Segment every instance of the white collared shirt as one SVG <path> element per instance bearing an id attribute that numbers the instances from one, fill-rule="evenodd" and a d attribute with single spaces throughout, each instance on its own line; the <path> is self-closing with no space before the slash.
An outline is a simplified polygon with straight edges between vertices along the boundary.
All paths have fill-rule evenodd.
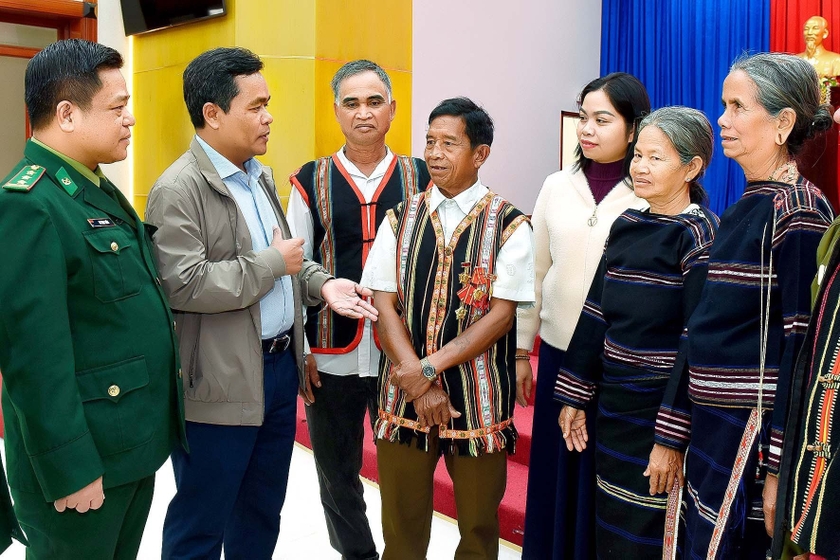
<path id="1" fill-rule="evenodd" d="M 531 306 L 535 302 L 533 233 L 530 226 L 523 222 L 512 234 L 498 252 L 495 269 L 497 277 L 492 286 L 492 297 L 518 302 L 523 307 Z M 397 291 L 396 260 L 396 237 L 388 220 L 382 220 L 369 255 L 360 284 L 373 290 L 393 293 Z M 448 243 L 458 225 L 472 209 L 489 191 L 479 180 L 471 187 L 451 199 L 446 198 L 436 186 L 432 187 L 429 197 L 430 211 L 438 213 L 438 217 L 444 230 L 445 241 Z"/>
<path id="2" fill-rule="evenodd" d="M 362 377 L 370 377 L 378 375 L 378 365 L 380 353 L 374 341 L 371 322 L 366 319 L 361 340 L 356 349 L 344 354 L 324 354 L 314 353 L 319 372 L 337 375 L 358 375 Z M 304 239 L 304 258 L 312 260 L 314 251 L 314 224 L 310 209 L 295 187 L 290 194 L 286 216 L 292 235 Z M 336 154 L 338 159 L 362 194 L 366 202 L 370 202 L 395 156 L 386 146 L 386 155 L 369 176 L 365 176 L 346 156 L 343 147 Z"/>

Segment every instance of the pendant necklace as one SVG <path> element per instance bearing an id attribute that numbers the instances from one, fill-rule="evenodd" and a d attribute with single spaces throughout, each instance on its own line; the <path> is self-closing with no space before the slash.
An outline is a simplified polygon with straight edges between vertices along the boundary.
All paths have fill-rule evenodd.
<path id="1" fill-rule="evenodd" d="M 784 182 L 790 184 L 794 184 L 798 174 L 798 170 L 794 159 L 790 159 L 775 169 L 768 178 L 769 181 L 778 182 Z M 781 175 L 778 178 L 777 175 Z"/>
<path id="2" fill-rule="evenodd" d="M 598 205 L 596 204 L 592 215 L 588 218 L 587 223 L 589 227 L 593 227 L 598 223 L 597 212 Z"/>

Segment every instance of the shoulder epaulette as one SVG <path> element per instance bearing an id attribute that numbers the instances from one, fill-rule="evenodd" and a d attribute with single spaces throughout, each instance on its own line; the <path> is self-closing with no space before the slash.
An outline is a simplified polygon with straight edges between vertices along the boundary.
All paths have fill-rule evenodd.
<path id="1" fill-rule="evenodd" d="M 31 190 L 37 182 L 44 174 L 46 169 L 37 165 L 29 165 L 24 167 L 2 187 L 7 190 L 27 192 Z"/>

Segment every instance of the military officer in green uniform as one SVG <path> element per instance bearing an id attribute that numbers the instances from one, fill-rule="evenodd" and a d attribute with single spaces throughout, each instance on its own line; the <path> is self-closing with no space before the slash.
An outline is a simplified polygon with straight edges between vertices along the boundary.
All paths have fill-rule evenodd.
<path id="1" fill-rule="evenodd" d="M 17 516 L 29 542 L 27 558 L 86 559 L 135 558 L 151 503 L 155 473 L 182 438 L 183 417 L 176 341 L 171 314 L 155 267 L 149 232 L 120 191 L 103 174 L 98 164 L 124 160 L 135 120 L 127 108 L 129 95 L 121 73 L 122 57 L 114 49 L 81 40 L 66 40 L 49 45 L 29 62 L 25 78 L 25 95 L 33 136 L 26 145 L 23 159 L 0 183 L 0 366 L 3 375 L 2 402 L 5 423 L 8 479 Z"/>
<path id="2" fill-rule="evenodd" d="M 15 538 L 25 545 L 29 543 L 23 534 L 14 512 L 9 494 L 4 470 L 0 464 L 0 555 L 12 544 L 12 538 Z"/>

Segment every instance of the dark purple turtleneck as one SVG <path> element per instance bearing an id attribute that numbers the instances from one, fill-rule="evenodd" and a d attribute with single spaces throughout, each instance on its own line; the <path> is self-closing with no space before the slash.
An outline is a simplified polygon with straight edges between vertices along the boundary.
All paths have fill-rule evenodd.
<path id="1" fill-rule="evenodd" d="M 593 161 L 591 163 L 584 173 L 587 179 L 588 183 L 596 204 L 599 204 L 618 182 L 622 180 L 624 176 L 623 170 L 624 166 L 624 159 L 613 162 L 604 164 Z"/>

